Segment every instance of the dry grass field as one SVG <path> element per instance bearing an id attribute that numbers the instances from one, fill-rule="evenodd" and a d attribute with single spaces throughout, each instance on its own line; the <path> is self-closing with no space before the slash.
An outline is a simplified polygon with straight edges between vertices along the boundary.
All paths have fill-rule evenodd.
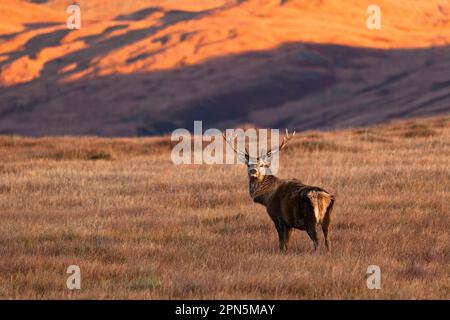
<path id="1" fill-rule="evenodd" d="M 315 253 L 305 232 L 295 231 L 287 254 L 279 253 L 275 229 L 262 206 L 253 204 L 247 192 L 246 169 L 241 165 L 187 165 L 175 166 L 171 163 L 169 138 L 110 139 L 82 137 L 32 138 L 0 136 L 0 298 L 13 299 L 115 299 L 247 298 L 264 299 L 449 299 L 450 127 L 450 119 L 441 117 L 399 122 L 367 128 L 328 132 L 306 132 L 295 137 L 281 157 L 280 177 L 296 177 L 307 183 L 322 186 L 337 196 L 331 231 L 333 251 L 328 254 L 322 247 Z M 382 274 L 381 290 L 368 290 L 366 286 L 366 268 L 372 264 L 380 266 Z M 81 267 L 81 290 L 66 289 L 67 267 L 73 264 Z"/>

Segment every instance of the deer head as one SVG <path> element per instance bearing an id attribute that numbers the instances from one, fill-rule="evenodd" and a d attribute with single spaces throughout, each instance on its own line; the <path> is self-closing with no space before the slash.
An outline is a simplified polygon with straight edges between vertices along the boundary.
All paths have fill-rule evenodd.
<path id="1" fill-rule="evenodd" d="M 235 153 L 243 160 L 247 167 L 247 172 L 250 179 L 255 179 L 260 180 L 266 175 L 271 175 L 270 168 L 271 162 L 273 155 L 281 151 L 286 145 L 289 140 L 295 135 L 295 131 L 290 135 L 286 128 L 286 133 L 282 141 L 277 148 L 272 149 L 266 153 L 262 152 L 260 156 L 255 157 L 251 157 L 246 147 L 243 152 L 236 147 L 234 147 L 234 142 L 237 136 L 233 136 L 231 140 L 228 140 L 225 134 L 223 132 L 223 137 L 227 143 L 231 146 Z"/>

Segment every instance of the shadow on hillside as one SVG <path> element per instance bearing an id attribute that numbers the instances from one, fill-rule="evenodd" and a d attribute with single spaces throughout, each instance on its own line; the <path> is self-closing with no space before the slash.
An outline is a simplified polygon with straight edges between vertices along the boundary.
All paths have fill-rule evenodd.
<path id="1" fill-rule="evenodd" d="M 114 31 L 126 28 L 129 25 L 118 25 L 107 28 L 99 34 L 87 36 L 79 39 L 86 42 L 89 46 L 64 56 L 64 59 L 57 59 L 48 63 L 42 75 L 45 76 L 49 73 L 57 72 L 59 68 L 69 65 L 76 62 L 78 67 L 70 72 L 75 73 L 87 68 L 94 58 L 103 56 L 113 51 L 151 36 L 167 28 L 172 25 L 185 21 L 199 19 L 213 12 L 215 10 L 208 10 L 197 12 L 193 12 L 173 10 L 172 11 L 162 12 L 163 16 L 157 21 L 156 26 L 128 31 L 127 33 L 114 36 L 107 38 L 106 36 Z M 60 45 L 63 38 L 71 31 L 64 28 L 35 36 L 26 42 L 23 49 L 19 51 L 8 53 L 9 58 L 4 61 L 0 62 L 0 68 L 5 65 L 24 56 L 28 55 L 31 59 L 35 59 L 37 54 L 45 48 Z M 125 16 L 119 16 L 115 19 L 121 21 L 134 20 L 139 20 L 154 12 L 161 10 L 156 7 L 150 7 Z M 48 26 L 52 26 L 52 24 L 35 24 L 28 26 L 27 30 Z M 22 33 L 18 32 L 8 35 L 3 35 L 1 40 L 8 40 Z"/>
<path id="2" fill-rule="evenodd" d="M 394 118 L 445 113 L 450 112 L 450 74 L 448 68 L 450 61 L 450 47 L 402 50 L 382 50 L 323 44 L 289 43 L 272 50 L 249 52 L 207 60 L 202 63 L 187 66 L 181 58 L 177 67 L 170 70 L 147 73 L 118 74 L 63 83 L 63 78 L 90 67 L 93 60 L 119 48 L 146 38 L 183 18 L 192 19 L 197 17 L 168 11 L 161 25 L 129 32 L 106 39 L 105 35 L 120 27 L 107 28 L 101 35 L 85 37 L 88 47 L 51 61 L 44 66 L 40 77 L 28 83 L 0 88 L 0 134 L 52 135 L 75 134 L 104 135 L 149 135 L 166 133 L 178 127 L 191 128 L 194 120 L 203 120 L 204 127 L 229 127 L 245 123 L 266 127 L 288 127 L 299 130 L 314 129 L 326 129 L 370 124 Z M 68 31 L 60 30 L 34 37 L 25 46 L 24 50 L 13 54 L 15 58 L 26 54 L 32 57 L 45 47 L 58 44 Z M 147 52 L 128 59 L 129 64 L 159 52 Z M 74 64 L 76 68 L 64 73 L 59 71 Z M 152 39 L 165 45 L 167 38 Z"/>

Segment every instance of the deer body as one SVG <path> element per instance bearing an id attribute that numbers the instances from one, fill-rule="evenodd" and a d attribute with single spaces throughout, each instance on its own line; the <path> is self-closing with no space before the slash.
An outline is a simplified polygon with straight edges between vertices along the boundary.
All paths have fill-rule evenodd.
<path id="1" fill-rule="evenodd" d="M 277 230 L 279 238 L 279 247 L 281 251 L 286 251 L 290 237 L 293 228 L 306 231 L 313 242 L 315 250 L 318 247 L 317 226 L 321 225 L 325 238 L 325 245 L 328 250 L 330 249 L 330 242 L 328 238 L 328 229 L 330 222 L 332 208 L 335 200 L 333 196 L 325 190 L 319 187 L 305 185 L 297 179 L 283 180 L 271 175 L 264 175 L 260 177 L 255 177 L 249 176 L 249 192 L 254 202 L 264 205 Z"/>
<path id="2" fill-rule="evenodd" d="M 325 190 L 319 187 L 306 185 L 295 179 L 280 179 L 271 174 L 269 163 L 273 154 L 282 150 L 295 133 L 289 137 L 286 129 L 286 135 L 278 149 L 269 151 L 266 155 L 254 158 L 251 158 L 247 150 L 244 152 L 234 148 L 232 143 L 224 135 L 224 139 L 232 146 L 234 151 L 244 158 L 248 169 L 249 187 L 249 192 L 254 202 L 264 205 L 277 230 L 279 241 L 279 247 L 281 251 L 286 251 L 287 247 L 293 228 L 306 231 L 313 242 L 315 250 L 318 246 L 317 226 L 321 226 L 324 235 L 326 248 L 330 251 L 330 242 L 328 238 L 328 230 L 331 219 L 331 214 L 335 200 L 334 196 Z"/>

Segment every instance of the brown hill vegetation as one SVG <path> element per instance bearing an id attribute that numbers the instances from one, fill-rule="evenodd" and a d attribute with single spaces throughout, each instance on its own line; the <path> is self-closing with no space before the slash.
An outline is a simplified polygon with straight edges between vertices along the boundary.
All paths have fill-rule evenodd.
<path id="1" fill-rule="evenodd" d="M 193 119 L 204 120 L 208 126 L 223 126 L 250 123 L 260 126 L 287 126 L 298 129 L 329 128 L 363 125 L 396 118 L 445 113 L 449 111 L 449 77 L 450 7 L 448 1 L 377 1 L 382 10 L 382 30 L 370 31 L 365 26 L 368 2 L 361 0 L 300 1 L 258 0 L 234 1 L 150 1 L 131 1 L 81 0 L 82 30 L 68 31 L 65 25 L 66 8 L 70 1 L 52 0 L 37 4 L 15 0 L 5 0 L 0 9 L 2 24 L 0 31 L 0 132 L 32 135 L 80 134 L 101 135 L 144 135 L 167 132 L 176 127 L 190 127 Z"/>

